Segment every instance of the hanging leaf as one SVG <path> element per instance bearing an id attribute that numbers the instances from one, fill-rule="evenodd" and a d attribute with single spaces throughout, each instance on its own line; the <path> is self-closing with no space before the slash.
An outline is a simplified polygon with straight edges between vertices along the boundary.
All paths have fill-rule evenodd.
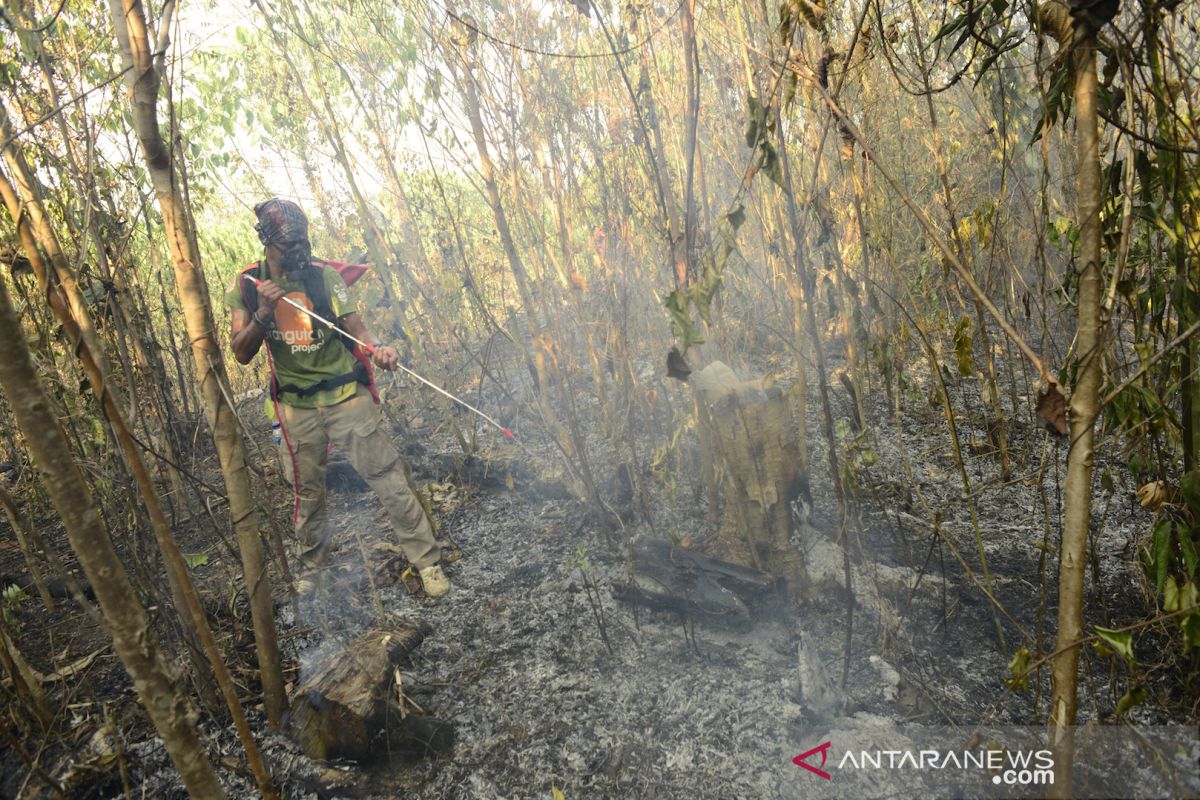
<path id="1" fill-rule="evenodd" d="M 1132 664 L 1136 663 L 1134 656 L 1132 644 L 1132 633 L 1127 631 L 1119 631 L 1098 626 L 1095 626 L 1094 630 L 1101 640 L 1115 652 L 1123 656 Z"/>
<path id="2" fill-rule="evenodd" d="M 1196 544 L 1194 540 L 1196 530 L 1177 522 L 1176 538 L 1183 556 L 1187 575 L 1189 579 L 1193 580 L 1197 578 L 1197 569 L 1200 558 L 1198 558 Z"/>
<path id="3" fill-rule="evenodd" d="M 667 358 L 667 376 L 687 383 L 690 374 L 692 370 L 678 348 L 672 347 L 668 353 Z"/>
<path id="4" fill-rule="evenodd" d="M 969 317 L 964 315 L 957 325 L 954 334 L 954 348 L 959 374 L 963 376 L 969 376 L 973 374 L 973 339 L 971 331 L 971 323 Z"/>
<path id="5" fill-rule="evenodd" d="M 700 344 L 705 341 L 697 329 L 687 310 L 687 299 L 677 290 L 673 290 L 663 303 L 671 317 L 675 334 L 681 341 L 681 353 L 685 353 L 692 344 Z"/>
<path id="6" fill-rule="evenodd" d="M 1172 536 L 1172 526 L 1169 516 L 1163 515 L 1156 522 L 1153 530 L 1151 551 L 1155 584 L 1158 593 L 1162 594 L 1164 590 L 1170 558 L 1170 544 Z"/>
<path id="7" fill-rule="evenodd" d="M 1162 608 L 1164 612 L 1171 613 L 1180 610 L 1180 590 L 1174 576 L 1168 576 L 1166 580 L 1162 594 Z"/>
<path id="8" fill-rule="evenodd" d="M 1139 685 L 1135 685 L 1128 690 L 1120 699 L 1117 704 L 1115 710 L 1115 715 L 1119 717 L 1123 716 L 1134 707 L 1144 702 L 1148 695 L 1148 691 L 1145 686 Z"/>
<path id="9" fill-rule="evenodd" d="M 761 138 L 765 138 L 768 127 L 768 109 L 761 104 L 758 99 L 750 95 L 747 99 L 747 121 L 744 136 L 747 147 L 754 148 Z"/>
<path id="10" fill-rule="evenodd" d="M 1068 435 L 1068 428 L 1066 416 L 1066 399 L 1059 390 L 1057 384 L 1051 383 L 1039 394 L 1036 409 L 1037 416 L 1042 420 L 1047 431 L 1059 437 Z"/>
<path id="11" fill-rule="evenodd" d="M 760 151 L 763 159 L 761 170 L 779 187 L 786 190 L 783 179 L 781 164 L 776 151 L 772 145 L 767 141 L 764 140 L 760 142 Z"/>
<path id="12" fill-rule="evenodd" d="M 1200 470 L 1192 470 L 1182 475 L 1180 486 L 1183 501 L 1194 522 L 1200 522 Z"/>
<path id="13" fill-rule="evenodd" d="M 1193 613 L 1186 615 L 1180 626 L 1183 632 L 1185 649 L 1189 650 L 1195 648 L 1200 648 L 1200 613 Z"/>
<path id="14" fill-rule="evenodd" d="M 1005 678 L 1005 682 L 1013 691 L 1022 691 L 1026 689 L 1028 684 L 1027 670 L 1031 653 L 1027 647 L 1021 646 L 1013 655 L 1008 666 L 1011 677 Z"/>
<path id="15" fill-rule="evenodd" d="M 737 208 L 730 212 L 724 216 L 730 225 L 735 232 L 744 224 L 746 217 L 745 208 L 744 204 L 739 204 Z"/>

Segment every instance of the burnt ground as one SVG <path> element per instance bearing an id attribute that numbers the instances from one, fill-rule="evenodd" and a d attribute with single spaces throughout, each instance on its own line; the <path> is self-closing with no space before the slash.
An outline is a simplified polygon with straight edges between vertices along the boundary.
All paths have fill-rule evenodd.
<path id="1" fill-rule="evenodd" d="M 371 581 L 387 616 L 421 616 L 434 630 L 403 674 L 404 693 L 421 709 L 456 726 L 454 751 L 434 758 L 387 757 L 372 765 L 312 764 L 281 736 L 262 734 L 267 755 L 288 797 L 549 798 L 556 787 L 568 798 L 745 798 L 813 796 L 810 780 L 790 759 L 826 738 L 910 723 L 960 727 L 966 738 L 975 724 L 1040 725 L 1045 716 L 1046 676 L 1018 692 L 1005 690 L 1009 661 L 1018 645 L 1052 650 L 1058 498 L 1065 449 L 1046 439 L 1022 409 L 1013 425 L 1014 477 L 1002 482 L 980 420 L 960 419 L 967 467 L 1006 644 L 999 646 L 993 608 L 976 584 L 983 580 L 971 518 L 939 413 L 907 398 L 899 429 L 883 396 L 868 402 L 872 437 L 842 440 L 843 459 L 855 456 L 856 495 L 846 543 L 852 563 L 853 621 L 849 623 L 837 520 L 815 408 L 809 421 L 814 507 L 811 523 L 796 534 L 813 584 L 806 598 L 765 597 L 742 619 L 696 619 L 619 602 L 612 593 L 628 580 L 627 537 L 689 538 L 701 544 L 717 531 L 704 515 L 691 466 L 680 467 L 674 497 L 648 474 L 641 477 L 647 500 L 624 533 L 606 533 L 554 479 L 555 455 L 531 433 L 520 448 L 492 439 L 469 468 L 457 470 L 454 438 L 442 428 L 409 434 L 417 477 L 429 487 L 440 525 L 463 555 L 447 568 L 455 590 L 437 603 L 409 594 L 397 577 L 401 567 L 378 501 L 350 479 L 331 494 L 331 516 L 342 543 L 333 599 L 296 620 L 290 604 L 279 601 L 280 632 L 290 681 L 378 617 Z M 133 796 L 182 796 L 168 761 L 136 709 L 117 660 L 105 649 L 70 682 L 75 739 L 47 742 L 41 762 L 55 776 L 90 758 L 104 718 L 111 719 L 124 776 L 110 770 L 79 796 L 119 796 L 125 780 Z M 1134 487 L 1110 447 L 1099 455 L 1096 471 L 1113 474 L 1113 493 L 1096 493 L 1098 576 L 1089 574 L 1090 623 L 1119 626 L 1147 614 L 1135 552 L 1151 518 L 1132 500 Z M 27 656 L 43 672 L 103 647 L 104 636 L 69 609 L 49 616 L 32 600 L 18 609 Z M 244 604 L 228 589 L 233 560 L 219 543 L 207 543 L 212 563 L 197 569 L 228 648 L 245 654 L 251 643 Z M 1084 650 L 1080 717 L 1108 720 L 1126 685 L 1124 668 L 1109 657 Z M 202 724 L 234 798 L 257 794 L 237 765 L 238 746 L 227 723 L 207 718 Z M 1133 719 L 1148 724 L 1196 721 L 1190 711 L 1169 701 L 1181 694 L 1176 672 L 1161 670 L 1150 701 L 1134 710 Z M 0 796 L 13 796 L 29 772 L 6 750 Z M 597 439 L 593 458 L 599 473 L 611 479 L 618 459 Z M 1150 631 L 1135 639 L 1135 653 L 1155 653 L 1162 643 Z M 970 385 L 956 387 L 956 405 L 973 408 Z M 839 689 L 847 647 L 850 653 L 845 691 Z M 241 669 L 238 676 L 253 690 L 253 673 Z M 1050 459 L 1039 486 L 1036 477 L 1042 458 Z M 41 792 L 34 778 L 24 796 Z M 369 556 L 365 569 L 357 537 Z M 935 517 L 945 540 L 933 535 Z"/>

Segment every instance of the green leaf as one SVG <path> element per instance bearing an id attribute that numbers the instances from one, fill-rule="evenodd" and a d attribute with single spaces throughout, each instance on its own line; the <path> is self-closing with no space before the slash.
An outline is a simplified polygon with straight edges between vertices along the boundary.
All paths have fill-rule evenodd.
<path id="1" fill-rule="evenodd" d="M 786 190 L 783 180 L 782 168 L 776 151 L 770 142 L 764 140 L 760 142 L 760 151 L 762 155 L 763 161 L 761 169 L 772 181 L 782 189 Z"/>
<path id="2" fill-rule="evenodd" d="M 687 310 L 688 300 L 677 290 L 673 290 L 664 301 L 664 305 L 667 309 L 671 317 L 675 334 L 681 341 L 680 351 L 683 355 L 692 344 L 700 344 L 704 342 L 704 338 L 697 329 Z"/>
<path id="3" fill-rule="evenodd" d="M 747 121 L 744 136 L 747 147 L 754 148 L 760 139 L 765 137 L 767 130 L 767 109 L 753 96 L 748 96 L 747 101 Z"/>
<path id="4" fill-rule="evenodd" d="M 1132 646 L 1132 633 L 1127 631 L 1121 631 L 1095 626 L 1094 630 L 1103 642 L 1109 645 L 1114 651 L 1123 656 L 1131 663 L 1136 663 Z"/>
<path id="5" fill-rule="evenodd" d="M 1029 664 L 1030 652 L 1027 647 L 1021 646 L 1013 655 L 1008 667 L 1011 676 L 1005 679 L 1005 683 L 1014 691 L 1022 691 L 1027 688 L 1028 680 L 1027 670 Z"/>
<path id="6" fill-rule="evenodd" d="M 1183 584 L 1179 591 L 1179 609 L 1185 609 L 1190 608 L 1200 604 L 1200 589 L 1195 582 L 1189 581 Z"/>
<path id="7" fill-rule="evenodd" d="M 1148 690 L 1143 685 L 1136 685 L 1132 687 L 1121 697 L 1116 706 L 1115 713 L 1118 717 L 1122 716 L 1136 706 L 1143 702 L 1148 697 Z"/>
<path id="8" fill-rule="evenodd" d="M 1200 470 L 1191 470 L 1183 475 L 1181 479 L 1181 493 L 1185 504 L 1191 515 L 1193 521 L 1200 522 Z"/>
<path id="9" fill-rule="evenodd" d="M 209 557 L 207 553 L 184 553 L 183 557 L 189 568 L 195 569 L 207 565 L 209 561 Z"/>
<path id="10" fill-rule="evenodd" d="M 1155 523 L 1152 536 L 1152 560 L 1156 590 L 1160 595 L 1163 591 L 1169 565 L 1172 525 L 1169 516 L 1163 515 Z"/>
<path id="11" fill-rule="evenodd" d="M 963 376 L 970 376 L 973 372 L 973 338 L 971 332 L 970 318 L 964 315 L 957 325 L 954 334 L 954 348 L 959 374 Z"/>
<path id="12" fill-rule="evenodd" d="M 1184 636 L 1184 643 L 1185 649 L 1200 648 L 1200 613 L 1192 613 L 1185 616 L 1180 626 Z"/>
<path id="13" fill-rule="evenodd" d="M 1171 613 L 1180 610 L 1180 590 L 1174 576 L 1169 576 L 1166 580 L 1162 597 L 1162 607 L 1165 613 Z"/>

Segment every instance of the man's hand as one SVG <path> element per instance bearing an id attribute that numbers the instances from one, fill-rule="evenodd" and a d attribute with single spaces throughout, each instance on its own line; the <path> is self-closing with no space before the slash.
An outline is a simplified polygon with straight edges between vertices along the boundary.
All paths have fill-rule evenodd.
<path id="1" fill-rule="evenodd" d="M 392 347 L 381 346 L 373 349 L 373 360 L 375 365 L 382 369 L 391 371 L 395 369 L 399 361 L 398 352 Z"/>
<path id="2" fill-rule="evenodd" d="M 276 305 L 286 295 L 286 291 L 271 280 L 267 279 L 259 282 L 256 287 L 259 298 L 259 307 L 262 318 L 269 319 L 274 316 Z"/>

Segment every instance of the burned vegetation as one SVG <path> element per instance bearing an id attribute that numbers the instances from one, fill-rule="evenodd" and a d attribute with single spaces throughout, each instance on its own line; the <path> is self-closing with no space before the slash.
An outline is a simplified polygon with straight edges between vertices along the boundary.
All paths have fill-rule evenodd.
<path id="1" fill-rule="evenodd" d="M 905 5 L 806 2 L 450 3 L 163 2 L 11 3 L 0 16 L 0 614 L 0 798 L 709 798 L 841 796 L 1198 796 L 1200 665 L 1200 224 L 1197 219 L 1197 7 L 1176 2 Z"/>

